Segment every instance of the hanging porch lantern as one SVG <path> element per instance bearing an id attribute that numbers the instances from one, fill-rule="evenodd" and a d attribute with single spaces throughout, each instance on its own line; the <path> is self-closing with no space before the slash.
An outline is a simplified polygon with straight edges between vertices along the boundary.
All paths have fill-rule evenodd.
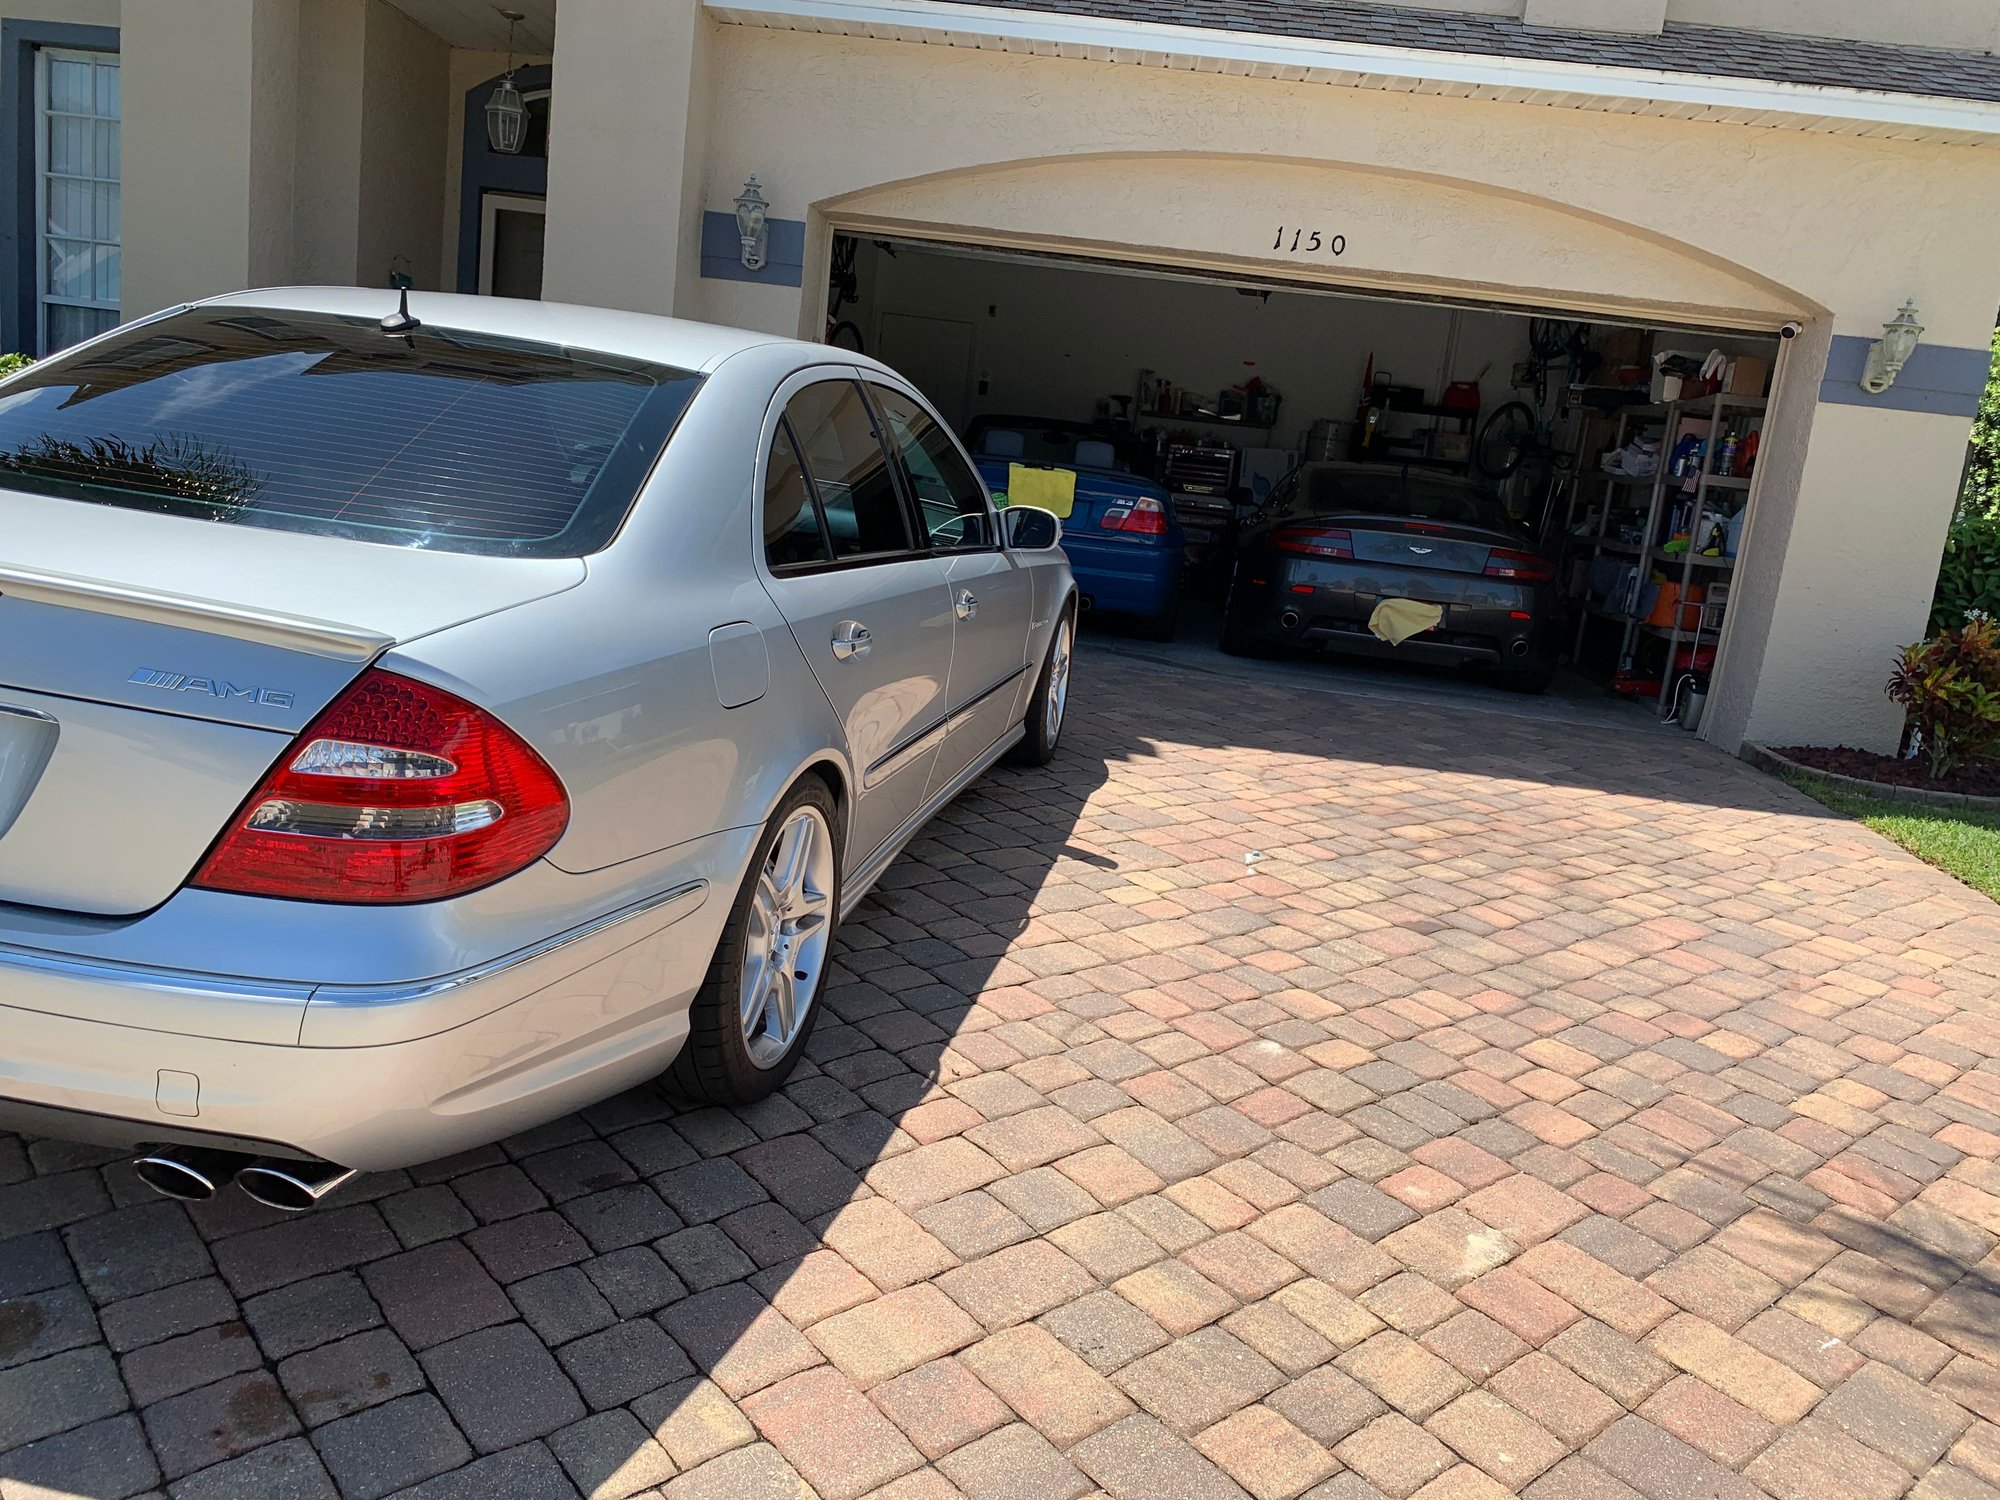
<path id="1" fill-rule="evenodd" d="M 506 73 L 494 88 L 485 107 L 485 119 L 490 150 L 503 154 L 519 154 L 525 139 L 528 114 L 524 97 L 513 82 L 514 70 L 513 50 L 515 25 L 525 16 L 522 12 L 504 9 L 499 12 L 508 22 L 508 61 Z"/>

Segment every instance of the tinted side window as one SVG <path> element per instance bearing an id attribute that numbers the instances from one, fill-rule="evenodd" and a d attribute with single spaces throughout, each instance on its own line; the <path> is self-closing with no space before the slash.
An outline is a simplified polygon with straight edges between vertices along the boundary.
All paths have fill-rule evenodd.
<path id="1" fill-rule="evenodd" d="M 895 391 L 871 384 L 870 393 L 884 417 L 892 445 L 898 452 L 930 546 L 944 549 L 985 548 L 993 544 L 987 528 L 987 501 L 981 482 L 959 455 L 949 436 L 914 403 Z"/>
<path id="2" fill-rule="evenodd" d="M 819 512 L 787 425 L 781 421 L 771 447 L 767 468 L 763 515 L 763 531 L 767 562 L 774 569 L 830 562 L 833 558 L 820 522 Z"/>
<path id="3" fill-rule="evenodd" d="M 856 383 L 832 380 L 807 387 L 789 401 L 785 415 L 816 491 L 835 558 L 908 553 L 912 548 L 906 518 L 885 451 L 876 437 L 873 420 Z"/>

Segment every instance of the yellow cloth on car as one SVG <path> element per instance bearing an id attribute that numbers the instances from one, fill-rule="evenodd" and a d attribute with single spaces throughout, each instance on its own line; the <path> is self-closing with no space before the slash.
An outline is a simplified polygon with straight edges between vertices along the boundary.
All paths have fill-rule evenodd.
<path id="1" fill-rule="evenodd" d="M 1443 610 L 1438 604 L 1402 598 L 1386 598 L 1376 605 L 1368 621 L 1369 630 L 1380 639 L 1392 645 L 1399 645 L 1407 639 L 1437 626 L 1443 618 Z"/>
<path id="2" fill-rule="evenodd" d="M 1077 475 L 1072 470 L 1036 467 L 1010 462 L 1006 501 L 1010 505 L 1026 505 L 1045 509 L 1066 520 L 1073 511 Z"/>

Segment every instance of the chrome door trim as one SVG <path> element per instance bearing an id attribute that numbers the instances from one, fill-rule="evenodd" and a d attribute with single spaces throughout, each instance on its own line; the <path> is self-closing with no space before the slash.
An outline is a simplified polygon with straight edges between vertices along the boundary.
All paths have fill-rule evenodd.
<path id="1" fill-rule="evenodd" d="M 964 722 L 976 709 L 990 698 L 1016 684 L 1028 669 L 1024 664 L 956 709 L 952 710 L 947 721 L 947 734 L 956 732 L 963 727 Z"/>
<path id="2" fill-rule="evenodd" d="M 942 742 L 949 729 L 949 715 L 936 719 L 914 732 L 863 770 L 863 787 L 874 786 L 899 770 L 911 760 Z"/>
<path id="3" fill-rule="evenodd" d="M 910 819 L 843 880 L 840 919 L 846 920 L 900 851 L 932 817 L 1026 736 L 1025 724 L 1016 724 L 949 783 L 926 801 Z"/>

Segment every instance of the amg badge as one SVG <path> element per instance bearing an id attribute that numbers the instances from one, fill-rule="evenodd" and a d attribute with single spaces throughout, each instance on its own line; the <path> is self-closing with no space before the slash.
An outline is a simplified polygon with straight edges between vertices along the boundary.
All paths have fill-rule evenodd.
<path id="1" fill-rule="evenodd" d="M 257 706 L 283 710 L 294 707 L 295 695 L 292 691 L 239 685 L 220 679 L 174 673 L 141 666 L 130 675 L 129 682 L 166 691 L 203 693 L 219 699 L 241 698 Z"/>

